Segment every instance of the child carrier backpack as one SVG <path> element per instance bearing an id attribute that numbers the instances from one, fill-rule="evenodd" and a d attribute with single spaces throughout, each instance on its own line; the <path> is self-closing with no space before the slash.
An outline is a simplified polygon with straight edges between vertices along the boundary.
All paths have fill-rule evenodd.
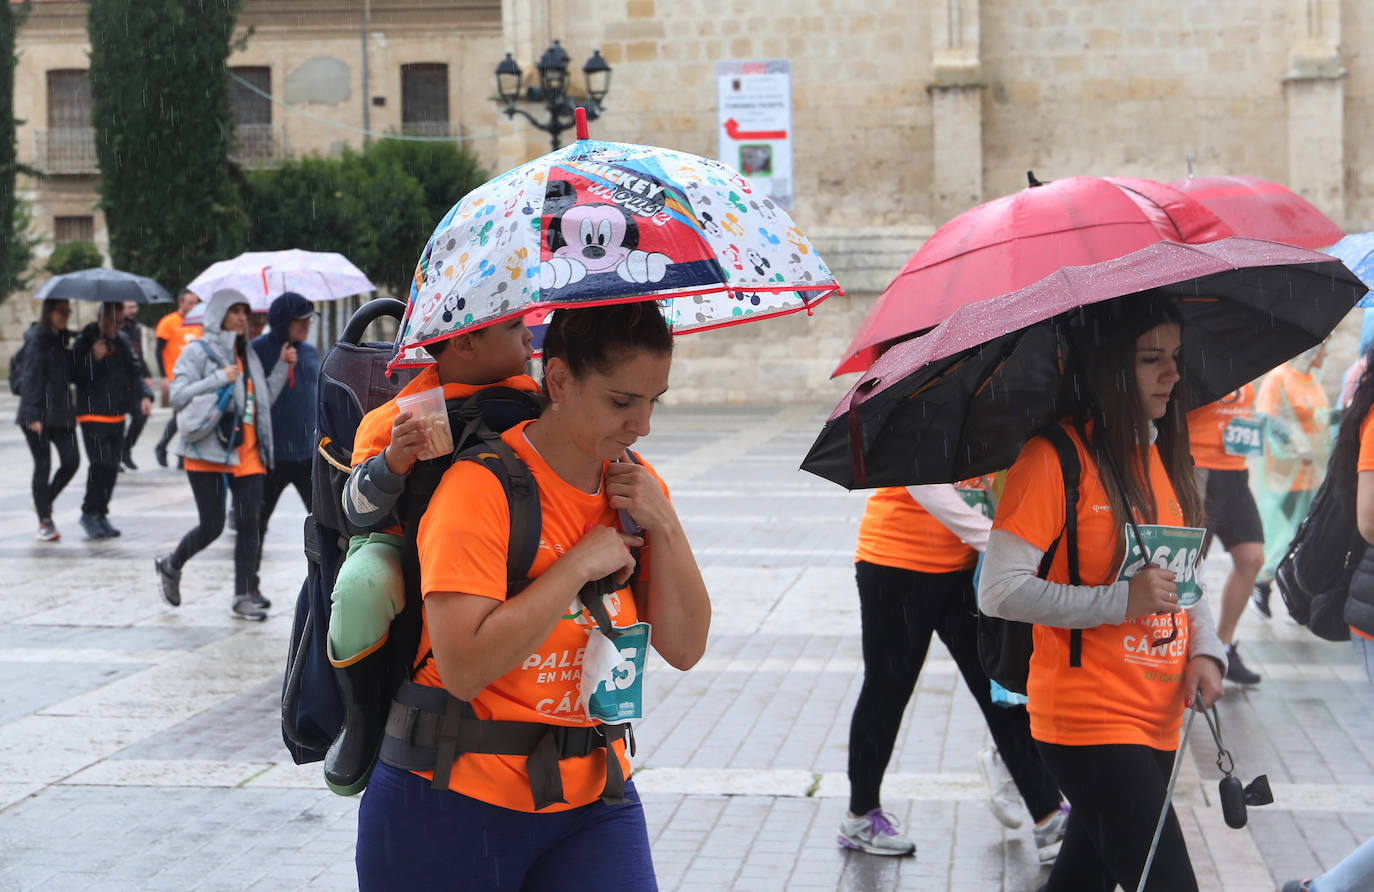
<path id="1" fill-rule="evenodd" d="M 297 599 L 282 692 L 282 728 L 284 741 L 296 764 L 320 761 L 343 723 L 344 708 L 335 672 L 328 658 L 327 639 L 333 584 L 345 554 L 351 530 L 342 510 L 342 492 L 349 473 L 356 428 L 366 413 L 392 398 L 417 372 L 403 369 L 388 378 L 384 371 L 392 352 L 392 343 L 360 341 L 369 324 L 385 315 L 401 320 L 406 304 L 390 298 L 376 298 L 355 311 L 340 338 L 321 363 L 318 392 L 317 448 L 312 467 L 312 511 L 304 523 L 304 545 L 308 572 Z"/>
<path id="2" fill-rule="evenodd" d="M 1354 468 L 1329 468 L 1275 573 L 1275 581 L 1292 618 L 1321 638 L 1332 641 L 1350 640 L 1350 629 L 1344 615 L 1352 579 L 1368 547 L 1358 530 L 1356 519 L 1356 473 Z"/>
<path id="3" fill-rule="evenodd" d="M 1029 665 L 1033 648 L 1033 624 L 991 617 L 979 610 L 977 618 L 977 636 L 979 656 L 984 670 L 991 680 L 1016 693 L 1026 695 Z M 1047 577 L 1061 541 L 1066 543 L 1070 585 L 1080 585 L 1076 509 L 1081 468 L 1078 452 L 1072 440 L 1061 426 L 1054 424 L 1036 434 L 1050 441 L 1057 451 L 1065 488 L 1065 526 L 1044 554 L 1036 575 L 1043 579 Z M 1070 666 L 1081 666 L 1082 631 L 1074 628 L 1070 635 Z"/>

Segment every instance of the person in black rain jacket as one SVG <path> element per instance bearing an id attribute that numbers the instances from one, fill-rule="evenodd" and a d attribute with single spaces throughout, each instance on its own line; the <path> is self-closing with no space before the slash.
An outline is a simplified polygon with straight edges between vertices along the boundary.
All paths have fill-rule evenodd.
<path id="1" fill-rule="evenodd" d="M 152 394 L 142 376 L 143 366 L 127 336 L 119 328 L 124 306 L 116 301 L 102 304 L 98 320 L 86 326 L 78 336 L 73 347 L 75 368 L 74 377 L 77 388 L 77 419 L 81 424 L 88 465 L 87 484 L 80 523 L 90 539 L 102 539 L 120 535 L 108 520 L 109 503 L 114 490 L 124 446 L 124 415 L 136 411 L 148 416 L 152 408 Z"/>
<path id="2" fill-rule="evenodd" d="M 43 541 L 54 541 L 61 538 L 52 519 L 53 501 L 74 476 L 80 464 L 80 453 L 76 438 L 76 417 L 71 391 L 73 373 L 72 334 L 66 327 L 71 305 L 65 300 L 48 299 L 43 302 L 39 320 L 26 332 L 20 368 L 20 403 L 15 422 L 22 428 L 33 458 L 32 495 L 39 522 L 37 538 Z M 59 461 L 57 472 L 51 475 L 51 447 L 56 447 Z"/>

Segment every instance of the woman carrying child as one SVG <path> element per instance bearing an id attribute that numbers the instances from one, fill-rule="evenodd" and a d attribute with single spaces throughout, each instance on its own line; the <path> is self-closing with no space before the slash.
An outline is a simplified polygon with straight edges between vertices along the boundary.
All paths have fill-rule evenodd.
<path id="1" fill-rule="evenodd" d="M 650 890 L 656 888 L 643 811 L 629 775 L 625 727 L 589 714 L 587 695 L 641 674 L 644 657 L 622 643 L 651 623 L 653 646 L 668 664 L 685 671 L 704 652 L 711 610 L 704 583 L 664 484 L 629 448 L 649 431 L 651 413 L 668 384 L 672 336 L 654 303 L 557 311 L 546 334 L 544 389 L 550 404 L 536 420 L 515 425 L 500 437 L 528 467 L 537 485 L 542 518 L 541 543 L 528 586 L 512 597 L 507 590 L 508 499 L 492 472 L 475 462 L 459 461 L 446 472 L 418 528 L 424 623 L 414 681 L 449 694 L 445 718 L 470 707 L 478 728 L 533 729 L 540 744 L 527 754 L 498 755 L 482 749 L 467 750 L 434 769 L 448 773 L 448 783 L 434 790 L 434 771 L 404 770 L 381 760 L 374 770 L 360 809 L 357 863 L 360 889 L 431 888 L 486 890 Z M 585 586 L 612 576 L 614 593 L 596 599 L 619 642 L 600 642 L 599 624 L 578 598 Z M 593 671 L 608 644 L 623 662 Z"/>

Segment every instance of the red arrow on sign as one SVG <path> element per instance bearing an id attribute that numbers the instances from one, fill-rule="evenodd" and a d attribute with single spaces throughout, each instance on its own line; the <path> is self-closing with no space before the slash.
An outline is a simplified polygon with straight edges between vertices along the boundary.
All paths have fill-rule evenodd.
<path id="1" fill-rule="evenodd" d="M 767 131 L 740 131 L 738 123 L 731 117 L 724 124 L 725 131 L 730 138 L 738 140 L 780 140 L 787 138 L 787 131 L 783 130 Z"/>

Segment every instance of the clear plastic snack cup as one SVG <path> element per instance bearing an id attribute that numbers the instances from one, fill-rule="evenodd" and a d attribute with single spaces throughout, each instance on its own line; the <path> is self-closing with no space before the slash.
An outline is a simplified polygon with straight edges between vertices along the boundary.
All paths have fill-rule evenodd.
<path id="1" fill-rule="evenodd" d="M 430 460 L 451 453 L 454 447 L 442 386 L 397 398 L 397 404 L 401 412 L 409 411 L 413 417 L 423 421 L 427 442 L 425 449 L 417 456 L 419 460 Z"/>

